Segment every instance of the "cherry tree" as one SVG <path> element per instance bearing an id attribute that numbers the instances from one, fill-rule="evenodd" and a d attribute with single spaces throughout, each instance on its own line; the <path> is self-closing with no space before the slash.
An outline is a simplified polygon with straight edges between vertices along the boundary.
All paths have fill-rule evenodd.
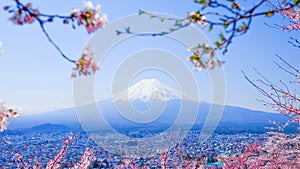
<path id="1" fill-rule="evenodd" d="M 266 168 L 276 168 L 280 167 L 287 168 L 299 168 L 300 164 L 299 160 L 300 156 L 300 135 L 298 134 L 288 135 L 284 133 L 285 128 L 290 124 L 294 124 L 298 126 L 298 132 L 300 129 L 300 102 L 299 91 L 298 91 L 300 83 L 300 72 L 297 63 L 292 64 L 278 55 L 277 54 L 278 61 L 274 61 L 275 66 L 287 74 L 291 80 L 285 81 L 280 80 L 276 83 L 266 77 L 255 69 L 255 70 L 259 77 L 257 80 L 251 80 L 244 72 L 245 79 L 263 95 L 265 99 L 259 100 L 263 105 L 271 108 L 283 115 L 287 116 L 290 119 L 284 124 L 279 124 L 275 121 L 270 121 L 275 127 L 269 128 L 274 131 L 268 132 L 269 136 L 266 143 L 261 146 L 261 150 L 258 156 L 266 164 Z M 286 25 L 274 25 L 280 28 L 284 31 L 296 31 L 300 29 L 300 8 L 299 7 L 279 11 L 281 15 L 288 18 L 290 22 Z M 299 40 L 291 36 L 289 43 L 294 47 L 300 49 Z M 272 6 L 277 9 L 279 7 Z"/>
<path id="2" fill-rule="evenodd" d="M 287 116 L 290 118 L 290 122 L 297 123 L 299 124 L 300 120 L 300 100 L 299 95 L 296 90 L 290 89 L 289 85 L 290 86 L 300 86 L 300 70 L 290 64 L 282 58 L 278 56 L 278 57 L 282 63 L 274 62 L 279 68 L 288 74 L 292 76 L 292 79 L 288 82 L 284 82 L 279 79 L 279 84 L 275 84 L 261 74 L 261 73 L 257 72 L 261 79 L 256 80 L 257 84 L 248 78 L 250 77 L 244 76 L 249 81 L 251 85 L 255 87 L 266 99 L 260 100 L 265 106 L 269 106 L 282 114 Z"/>
<path id="3" fill-rule="evenodd" d="M 298 130 L 300 130 L 300 101 L 299 94 L 297 90 L 300 84 L 300 70 L 279 56 L 277 56 L 280 62 L 274 62 L 277 67 L 286 73 L 291 76 L 291 80 L 287 82 L 281 80 L 277 83 L 273 82 L 266 77 L 261 74 L 260 72 L 256 71 L 260 78 L 256 80 L 251 80 L 246 74 L 245 76 L 246 80 L 262 94 L 266 99 L 259 100 L 263 105 L 268 106 L 280 113 L 288 117 L 290 119 L 284 124 L 279 124 L 274 121 L 270 122 L 276 127 L 268 128 L 274 131 L 268 132 L 269 136 L 266 143 L 262 147 L 262 151 L 259 157 L 264 160 L 267 165 L 267 168 L 277 168 L 282 166 L 286 168 L 300 168 L 300 163 L 298 159 L 300 158 L 300 134 L 288 135 L 283 132 L 287 126 L 291 124 L 295 124 L 298 126 Z"/>

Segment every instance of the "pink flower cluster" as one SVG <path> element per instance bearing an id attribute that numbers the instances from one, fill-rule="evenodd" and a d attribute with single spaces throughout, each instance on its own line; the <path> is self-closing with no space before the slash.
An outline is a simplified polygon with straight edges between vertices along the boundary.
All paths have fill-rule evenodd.
<path id="1" fill-rule="evenodd" d="M 300 137 L 299 135 L 289 136 L 283 133 L 273 132 L 269 132 L 270 136 L 264 146 L 262 150 L 265 152 L 264 157 L 267 163 L 268 168 L 277 168 L 282 165 L 282 168 L 295 168 L 295 169 L 300 167 Z"/>
<path id="2" fill-rule="evenodd" d="M 85 10 L 73 9 L 71 16 L 71 18 L 76 18 L 78 23 L 78 25 L 84 25 L 89 33 L 95 32 L 98 29 L 104 27 L 107 23 L 108 21 L 107 16 L 108 15 L 104 14 L 101 16 L 100 17 L 101 10 L 101 6 L 99 5 L 98 4 L 95 8 L 91 1 L 85 1 L 84 4 Z M 68 23 L 68 19 L 67 18 L 64 22 L 64 23 Z"/>
<path id="3" fill-rule="evenodd" d="M 79 58 L 76 62 L 76 66 L 77 67 L 73 68 L 73 73 L 71 74 L 71 78 L 75 78 L 77 75 L 82 76 L 80 75 L 84 75 L 86 76 L 91 74 L 92 72 L 93 74 L 99 69 L 97 63 L 95 62 L 94 53 L 90 51 L 89 47 L 86 47 L 82 54 L 81 58 Z"/>
<path id="4" fill-rule="evenodd" d="M 247 168 L 254 169 L 261 168 L 264 166 L 264 162 L 265 162 L 264 158 L 261 158 L 260 154 L 261 152 L 261 148 L 258 142 L 257 142 L 252 145 L 248 144 L 249 145 L 246 145 L 244 152 L 241 153 L 237 155 L 233 156 L 226 157 L 222 157 L 221 160 L 224 162 L 223 167 L 223 168 L 228 169 L 232 169 Z"/>
<path id="5" fill-rule="evenodd" d="M 13 9 L 12 8 L 11 6 L 6 6 L 5 5 L 4 10 L 10 11 L 8 12 L 13 12 L 13 16 L 10 18 L 8 19 L 10 20 L 14 23 L 18 25 L 29 24 L 33 23 L 38 16 L 39 15 L 39 11 L 37 9 L 33 9 L 31 3 L 27 3 L 24 7 L 21 8 L 21 7 Z"/>
<path id="6" fill-rule="evenodd" d="M 199 12 L 192 12 L 194 13 L 190 13 L 188 17 L 189 18 L 191 23 L 196 23 L 200 25 L 202 27 L 208 26 L 207 25 L 207 20 L 206 16 L 203 15 Z"/>
<path id="7" fill-rule="evenodd" d="M 93 150 L 92 150 L 88 148 L 87 147 L 84 153 L 81 158 L 81 161 L 78 163 L 76 165 L 73 169 L 84 169 L 88 168 L 88 167 L 92 162 L 96 160 L 96 157 L 93 156 L 93 152 L 94 154 Z"/>
<path id="8" fill-rule="evenodd" d="M 243 168 L 256 169 L 258 168 L 273 169 L 281 168 L 286 169 L 298 169 L 300 166 L 300 136 L 298 135 L 291 137 L 285 134 L 276 132 L 270 132 L 270 136 L 265 144 L 261 146 L 257 143 L 255 143 L 252 145 L 247 145 L 244 151 L 237 155 L 233 156 L 226 157 L 220 159 L 224 162 L 223 167 L 225 169 L 234 169 Z"/>
<path id="9" fill-rule="evenodd" d="M 282 29 L 285 30 L 291 31 L 294 30 L 300 30 L 300 8 L 298 5 L 297 9 L 293 8 L 290 7 L 290 8 L 283 10 L 282 9 L 282 14 L 283 16 L 288 18 L 290 19 L 292 24 L 286 26 L 282 26 Z"/>
<path id="10" fill-rule="evenodd" d="M 0 132 L 5 131 L 3 130 L 7 129 L 8 121 L 6 121 L 10 118 L 16 118 L 20 116 L 19 112 L 11 108 L 9 108 L 1 102 L 0 103 Z"/>
<path id="11" fill-rule="evenodd" d="M 207 68 L 209 69 L 213 69 L 218 66 L 223 66 L 221 65 L 225 62 L 219 60 L 215 55 L 216 49 L 207 44 L 200 44 L 194 47 L 190 47 L 187 49 L 193 52 L 193 55 L 188 58 L 194 65 L 194 69 L 198 71 L 202 71 L 202 70 Z"/>

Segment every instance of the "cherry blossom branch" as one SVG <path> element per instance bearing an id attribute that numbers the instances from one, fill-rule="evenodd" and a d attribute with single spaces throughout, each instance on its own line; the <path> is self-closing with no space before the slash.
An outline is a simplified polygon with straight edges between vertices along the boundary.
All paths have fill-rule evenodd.
<path id="1" fill-rule="evenodd" d="M 55 169 L 59 167 L 59 165 L 57 163 L 61 160 L 63 156 L 66 152 L 69 146 L 69 144 L 76 138 L 72 135 L 70 135 L 67 140 L 66 140 L 63 142 L 64 146 L 57 155 L 54 159 L 49 161 L 46 167 L 46 169 Z"/>
<path id="2" fill-rule="evenodd" d="M 269 17 L 277 13 L 288 10 L 294 7 L 298 6 L 299 2 L 292 2 L 294 3 L 281 2 L 285 4 L 285 7 L 275 8 L 271 7 L 270 10 L 261 10 L 262 6 L 265 6 L 269 4 L 269 0 L 260 0 L 254 5 L 248 9 L 244 9 L 234 0 L 225 2 L 216 0 L 195 0 L 195 3 L 200 4 L 202 7 L 198 11 L 189 13 L 186 17 L 178 19 L 178 18 L 163 17 L 146 11 L 140 10 L 139 13 L 141 15 L 146 15 L 153 19 L 158 19 L 163 22 L 167 20 L 168 21 L 173 21 L 175 25 L 168 30 L 163 30 L 162 32 L 150 33 L 143 33 L 133 32 L 129 27 L 122 30 L 116 30 L 117 35 L 124 34 L 130 34 L 140 36 L 163 36 L 174 32 L 194 24 L 200 25 L 202 27 L 210 26 L 208 28 L 209 32 L 215 27 L 220 27 L 224 30 L 219 34 L 218 40 L 214 42 L 214 46 L 209 46 L 206 44 L 199 44 L 194 46 L 190 48 L 193 54 L 189 59 L 194 65 L 196 70 L 201 70 L 207 68 L 213 68 L 217 66 L 221 66 L 224 62 L 221 61 L 215 57 L 216 50 L 221 50 L 225 54 L 232 43 L 234 38 L 246 34 L 250 28 L 253 19 L 260 16 L 265 16 Z M 221 9 L 222 13 L 220 11 Z"/>
<path id="3" fill-rule="evenodd" d="M 63 24 L 67 24 L 71 22 L 72 24 L 72 28 L 74 29 L 76 28 L 75 23 L 79 26 L 84 25 L 87 30 L 88 34 L 95 32 L 96 30 L 105 26 L 107 22 L 107 17 L 104 13 L 101 17 L 100 14 L 100 4 L 95 7 L 91 1 L 85 1 L 84 4 L 85 9 L 83 10 L 73 9 L 70 15 L 65 16 L 56 14 L 54 15 L 41 13 L 39 10 L 33 8 L 31 3 L 24 4 L 19 0 L 13 0 L 16 4 L 13 6 L 5 6 L 4 9 L 10 13 L 14 13 L 10 20 L 17 25 L 31 24 L 36 21 L 37 21 L 39 25 L 47 39 L 55 48 L 66 61 L 76 64 L 76 60 L 69 58 L 53 40 L 50 35 L 45 28 L 45 24 L 53 22 L 56 19 L 62 20 Z"/>
<path id="4" fill-rule="evenodd" d="M 217 0 L 213 1 L 212 0 L 206 1 L 201 1 L 196 1 L 196 3 L 200 3 L 204 7 L 202 11 L 201 10 L 188 14 L 187 17 L 179 19 L 164 18 L 160 16 L 157 16 L 151 13 L 140 10 L 139 14 L 145 14 L 152 18 L 158 18 L 162 21 L 167 20 L 172 20 L 176 21 L 174 25 L 177 31 L 181 27 L 183 28 L 189 25 L 194 23 L 198 24 L 203 27 L 209 25 L 209 30 L 211 30 L 216 26 L 220 26 L 224 29 L 224 33 L 230 35 L 226 37 L 222 34 L 218 42 L 217 40 L 215 43 L 217 49 L 223 49 L 223 52 L 226 53 L 230 44 L 232 43 L 233 38 L 245 34 L 249 29 L 253 18 L 260 16 L 273 16 L 275 12 L 278 12 L 283 9 L 272 10 L 274 9 L 266 11 L 254 13 L 258 8 L 266 4 L 268 0 L 261 0 L 255 5 L 251 8 L 247 10 L 242 10 L 242 7 L 238 3 L 234 1 L 226 3 L 221 3 Z M 221 9 L 225 9 L 227 12 L 222 13 L 209 11 L 210 12 L 204 12 L 208 8 L 215 10 Z M 165 31 L 161 33 L 155 33 L 149 35 L 164 35 L 170 33 L 172 33 L 174 29 L 170 29 L 170 31 Z M 285 8 L 290 8 L 289 6 Z M 242 22 L 245 20 L 247 22 Z"/>
<path id="5" fill-rule="evenodd" d="M 33 23 L 35 20 L 38 21 L 39 25 L 41 28 L 44 34 L 47 38 L 50 43 L 56 48 L 63 58 L 70 62 L 75 63 L 75 61 L 67 57 L 64 53 L 58 46 L 51 38 L 49 34 L 46 30 L 44 25 L 47 23 L 53 22 L 55 18 L 60 19 L 67 20 L 71 18 L 71 16 L 70 16 L 50 15 L 41 13 L 37 9 L 33 9 L 31 3 L 29 3 L 25 5 L 18 0 L 14 0 L 15 4 L 16 3 L 15 7 L 10 6 L 6 6 L 5 5 L 4 10 L 6 10 L 10 13 L 14 13 L 14 15 L 9 19 L 13 22 L 18 25 L 29 24 Z"/>
<path id="6" fill-rule="evenodd" d="M 265 77 L 257 71 L 255 70 L 257 74 L 262 78 L 255 81 L 258 83 L 256 83 L 248 78 L 249 77 L 243 72 L 245 79 L 254 87 L 264 96 L 270 101 L 270 102 L 263 100 L 258 100 L 263 103 L 264 103 L 265 106 L 269 106 L 282 114 L 287 116 L 287 117 L 291 118 L 291 122 L 299 123 L 300 121 L 300 98 L 298 94 L 297 93 L 290 90 L 288 85 L 284 83 L 284 82 L 280 80 L 279 82 L 281 86 L 279 86 L 270 81 Z M 295 83 L 295 85 L 300 85 L 300 70 L 296 68 L 290 64 L 285 60 L 279 56 L 276 56 L 280 59 L 281 63 L 279 63 L 275 62 L 276 65 L 282 70 L 293 76 L 296 80 L 294 81 L 290 81 L 290 84 Z"/>
<path id="7" fill-rule="evenodd" d="M 168 140 L 168 146 L 167 150 L 161 150 L 160 158 L 162 167 L 162 169 L 167 169 L 167 160 L 169 157 L 170 149 L 172 140 L 174 136 L 174 132 L 172 132 L 169 137 Z"/>
<path id="8" fill-rule="evenodd" d="M 54 42 L 46 30 L 44 26 L 44 22 L 43 22 L 39 19 L 37 19 L 44 34 L 47 38 L 50 43 L 54 46 L 63 58 L 72 63 L 75 63 L 76 61 L 71 59 L 65 55 L 58 45 Z"/>
<path id="9" fill-rule="evenodd" d="M 297 39 L 292 37 L 291 36 L 289 41 L 288 41 L 293 47 L 300 48 L 300 41 Z"/>
<path id="10" fill-rule="evenodd" d="M 92 150 L 88 148 L 87 147 L 84 153 L 81 158 L 81 161 L 77 163 L 76 162 L 76 166 L 72 168 L 75 169 L 84 169 L 88 168 L 93 161 L 96 160 L 96 157 L 93 156 L 93 152 L 94 154 L 93 150 Z"/>
<path id="11" fill-rule="evenodd" d="M 21 162 L 22 166 L 26 169 L 28 169 L 28 165 L 24 160 L 21 154 L 20 154 L 16 152 L 14 152 L 14 156 L 18 158 L 17 159 Z"/>

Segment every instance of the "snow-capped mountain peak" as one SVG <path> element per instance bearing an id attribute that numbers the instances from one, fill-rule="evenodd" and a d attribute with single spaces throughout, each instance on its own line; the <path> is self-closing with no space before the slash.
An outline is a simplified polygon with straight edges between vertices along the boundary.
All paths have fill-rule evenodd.
<path id="1" fill-rule="evenodd" d="M 180 93 L 172 89 L 171 88 L 155 79 L 143 79 L 137 83 L 128 88 L 128 89 L 121 92 L 113 96 L 114 100 L 117 101 L 124 101 L 128 100 L 130 101 L 139 99 L 145 102 L 153 101 L 154 100 L 165 101 L 173 99 L 179 99 L 183 96 Z"/>

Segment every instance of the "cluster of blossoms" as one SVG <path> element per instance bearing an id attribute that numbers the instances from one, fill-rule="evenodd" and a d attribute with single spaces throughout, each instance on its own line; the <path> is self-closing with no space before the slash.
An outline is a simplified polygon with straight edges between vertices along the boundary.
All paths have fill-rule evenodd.
<path id="1" fill-rule="evenodd" d="M 81 161 L 79 163 L 78 162 L 74 168 L 75 169 L 85 169 L 89 167 L 92 162 L 96 160 L 96 157 L 93 156 L 94 151 L 92 149 L 86 148 L 85 152 L 84 153 L 81 158 Z"/>
<path id="2" fill-rule="evenodd" d="M 299 162 L 300 156 L 300 136 L 298 135 L 292 135 L 294 136 L 283 134 L 285 133 L 273 132 L 269 132 L 270 136 L 267 142 L 264 146 L 262 150 L 263 150 L 266 162 L 268 163 L 268 167 L 271 168 L 276 168 L 279 166 L 285 166 L 285 168 L 299 168 L 300 166 L 300 160 Z"/>
<path id="3" fill-rule="evenodd" d="M 261 168 L 271 169 L 280 168 L 286 168 L 295 169 L 300 167 L 300 160 L 299 162 L 300 154 L 300 136 L 298 135 L 290 136 L 292 135 L 287 135 L 283 133 L 275 132 L 269 132 L 270 136 L 267 141 L 264 145 L 259 145 L 257 142 L 252 145 L 247 145 L 244 151 L 234 156 L 230 156 L 225 158 L 221 158 L 223 162 L 223 168 L 227 169 L 244 168 L 254 168 L 252 169 Z"/>
<path id="4" fill-rule="evenodd" d="M 75 78 L 77 75 L 82 76 L 80 75 L 84 75 L 86 76 L 91 74 L 92 73 L 94 74 L 99 68 L 96 62 L 95 61 L 95 55 L 92 51 L 91 53 L 89 47 L 86 47 L 82 54 L 81 58 L 79 58 L 76 62 L 76 66 L 77 67 L 73 68 L 73 73 L 71 74 L 71 78 Z"/>
<path id="5" fill-rule="evenodd" d="M 287 26 L 282 26 L 282 29 L 285 30 L 291 31 L 294 30 L 300 30 L 300 6 L 298 6 L 293 8 L 291 7 L 290 7 L 281 11 L 282 15 L 285 17 L 289 18 L 291 20 L 291 24 Z"/>
<path id="6" fill-rule="evenodd" d="M 1 102 L 0 103 L 0 132 L 3 132 L 6 128 L 7 130 L 8 121 L 6 121 L 10 118 L 16 118 L 20 116 L 19 112 L 11 108 L 9 108 Z"/>
<path id="7" fill-rule="evenodd" d="M 224 157 L 221 158 L 223 162 L 224 162 L 222 167 L 226 169 L 249 168 L 254 169 L 259 168 L 263 168 L 265 160 L 263 159 L 265 158 L 261 158 L 260 154 L 262 149 L 258 142 L 257 142 L 252 145 L 248 144 L 247 144 L 243 152 L 234 156 Z"/>
<path id="8" fill-rule="evenodd" d="M 203 15 L 199 12 L 193 12 L 189 14 L 187 18 L 189 19 L 190 23 L 196 23 L 200 25 L 202 27 L 203 27 L 207 26 L 208 22 L 207 24 L 207 20 L 206 16 Z"/>
<path id="9" fill-rule="evenodd" d="M 195 47 L 190 47 L 187 49 L 193 52 L 193 55 L 189 57 L 189 59 L 194 65 L 194 69 L 198 71 L 201 71 L 206 68 L 213 69 L 217 66 L 220 66 L 224 63 L 217 58 L 216 59 L 215 53 L 216 49 L 211 47 L 210 45 L 204 44 L 200 44 Z"/>
<path id="10" fill-rule="evenodd" d="M 106 13 L 101 16 L 100 15 L 101 11 L 101 7 L 100 5 L 96 5 L 95 8 L 93 4 L 91 1 L 88 1 L 84 2 L 84 4 L 85 9 L 84 10 L 74 9 L 72 11 L 70 18 L 66 18 L 64 21 L 64 23 L 68 23 L 70 19 L 75 18 L 77 19 L 78 25 L 84 25 L 89 33 L 91 33 L 95 31 L 100 28 L 104 27 L 107 23 L 108 21 Z"/>
<path id="11" fill-rule="evenodd" d="M 33 9 L 31 3 L 27 3 L 27 4 L 23 6 L 24 5 L 18 4 L 15 8 L 12 6 L 5 6 L 4 9 L 5 10 L 11 13 L 13 13 L 13 16 L 10 18 L 8 19 L 10 20 L 14 23 L 18 25 L 29 24 L 33 23 L 39 15 L 39 11 L 37 9 Z"/>

